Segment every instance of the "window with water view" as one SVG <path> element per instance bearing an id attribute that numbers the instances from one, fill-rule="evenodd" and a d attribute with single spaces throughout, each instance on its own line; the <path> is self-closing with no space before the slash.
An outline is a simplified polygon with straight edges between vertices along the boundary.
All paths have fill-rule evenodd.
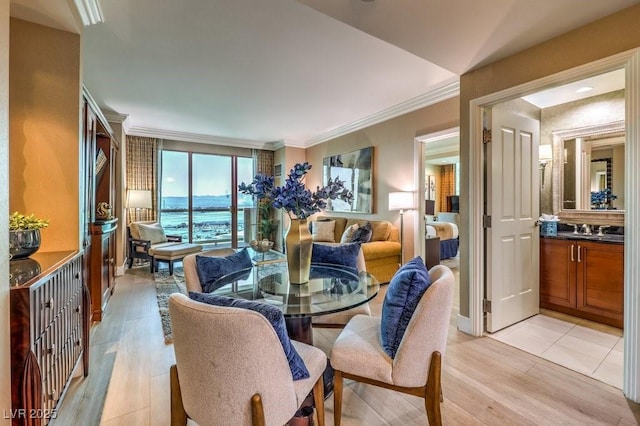
<path id="1" fill-rule="evenodd" d="M 238 183 L 251 181 L 253 177 L 254 163 L 252 158 L 245 157 L 205 154 L 162 150 L 162 182 L 160 192 L 160 222 L 168 235 L 180 235 L 186 241 L 220 247 L 238 247 L 246 245 L 253 238 L 252 231 L 250 210 L 255 207 L 253 197 L 237 192 Z"/>

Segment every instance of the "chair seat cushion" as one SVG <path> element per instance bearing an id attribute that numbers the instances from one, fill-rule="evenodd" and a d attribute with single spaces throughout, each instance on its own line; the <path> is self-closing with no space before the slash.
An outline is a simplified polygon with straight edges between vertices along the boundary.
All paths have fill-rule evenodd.
<path id="1" fill-rule="evenodd" d="M 251 268 L 253 266 L 247 248 L 227 256 L 220 257 L 208 256 L 196 256 L 196 268 L 203 292 L 208 293 L 215 291 L 218 287 L 214 283 L 221 277 L 243 269 Z"/>
<path id="2" fill-rule="evenodd" d="M 190 292 L 189 297 L 193 300 L 204 303 L 217 306 L 241 308 L 251 310 L 262 314 L 272 325 L 279 339 L 287 359 L 294 380 L 299 380 L 309 378 L 310 374 L 303 360 L 298 353 L 288 336 L 283 313 L 276 307 L 269 304 L 217 295 L 194 292 Z"/>
<path id="3" fill-rule="evenodd" d="M 318 348 L 304 343 L 293 340 L 290 342 L 304 362 L 309 372 L 309 378 L 294 381 L 294 389 L 296 396 L 298 405 L 299 407 L 309 394 L 318 378 L 324 373 L 327 365 L 327 358 L 324 352 Z"/>
<path id="4" fill-rule="evenodd" d="M 422 296 L 431 284 L 430 276 L 422 258 L 418 256 L 401 267 L 392 278 L 386 293 L 382 308 L 381 323 L 381 343 L 385 351 L 391 358 L 395 357 L 398 348 L 413 314 Z"/>
<path id="5" fill-rule="evenodd" d="M 349 321 L 336 340 L 331 350 L 330 361 L 333 368 L 340 371 L 370 378 L 387 383 L 392 384 L 392 371 L 393 361 L 385 352 L 380 343 L 380 318 L 363 315 L 356 315 Z"/>

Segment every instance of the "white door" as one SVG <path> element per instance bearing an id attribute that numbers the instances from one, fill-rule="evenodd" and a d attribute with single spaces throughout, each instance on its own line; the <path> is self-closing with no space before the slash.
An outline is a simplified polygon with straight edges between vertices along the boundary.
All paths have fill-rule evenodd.
<path id="1" fill-rule="evenodd" d="M 494 108 L 492 114 L 492 139 L 487 150 L 488 159 L 487 166 L 487 214 L 491 216 L 491 223 L 487 231 L 487 248 L 486 259 L 487 271 L 486 294 L 491 307 L 487 314 L 486 331 L 494 332 L 539 313 L 539 230 L 536 222 L 539 216 L 539 169 L 538 165 L 539 121 Z"/>

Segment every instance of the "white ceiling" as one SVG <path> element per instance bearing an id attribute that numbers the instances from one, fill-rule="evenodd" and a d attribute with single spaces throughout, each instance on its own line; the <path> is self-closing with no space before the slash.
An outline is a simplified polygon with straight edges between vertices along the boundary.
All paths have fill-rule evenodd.
<path id="1" fill-rule="evenodd" d="M 503 57 L 634 4 L 637 0 L 586 1 L 582 0 L 417 0 L 364 2 L 359 0 L 188 0 L 180 2 L 145 0 L 102 0 L 105 23 L 84 28 L 83 39 L 84 81 L 103 111 L 129 115 L 125 124 L 130 133 L 205 142 L 257 146 L 276 141 L 295 146 L 309 146 L 337 135 L 415 109 L 455 93 L 458 74 Z M 72 0 L 11 0 L 11 16 L 71 31 L 79 26 Z"/>

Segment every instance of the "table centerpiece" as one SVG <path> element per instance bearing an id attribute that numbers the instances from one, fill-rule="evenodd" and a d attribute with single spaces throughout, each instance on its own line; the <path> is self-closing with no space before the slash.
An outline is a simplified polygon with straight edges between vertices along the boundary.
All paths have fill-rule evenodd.
<path id="1" fill-rule="evenodd" d="M 309 162 L 295 164 L 288 175 L 283 186 L 275 186 L 274 177 L 263 174 L 257 174 L 249 185 L 243 182 L 238 186 L 241 193 L 255 195 L 259 202 L 265 199 L 271 201 L 274 208 L 280 209 L 286 212 L 290 220 L 290 225 L 286 234 L 285 245 L 289 274 L 289 282 L 295 284 L 303 284 L 309 281 L 312 247 L 312 238 L 308 228 L 307 219 L 308 217 L 325 209 L 327 205 L 326 200 L 340 199 L 351 204 L 353 200 L 353 194 L 345 188 L 344 183 L 338 179 L 329 179 L 325 186 L 317 186 L 315 192 L 307 189 L 304 182 L 306 175 L 312 167 Z"/>

